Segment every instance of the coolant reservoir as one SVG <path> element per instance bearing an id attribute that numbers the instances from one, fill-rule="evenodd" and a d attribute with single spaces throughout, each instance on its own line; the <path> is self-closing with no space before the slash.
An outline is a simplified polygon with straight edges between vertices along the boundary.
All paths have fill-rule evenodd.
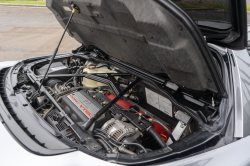
<path id="1" fill-rule="evenodd" d="M 82 71 L 89 74 L 94 73 L 116 73 L 118 72 L 109 69 L 105 67 L 101 67 L 103 68 L 86 68 Z M 100 82 L 95 81 L 88 79 L 84 77 L 82 82 L 83 86 L 88 87 L 94 88 L 100 86 L 107 86 L 107 85 Z"/>

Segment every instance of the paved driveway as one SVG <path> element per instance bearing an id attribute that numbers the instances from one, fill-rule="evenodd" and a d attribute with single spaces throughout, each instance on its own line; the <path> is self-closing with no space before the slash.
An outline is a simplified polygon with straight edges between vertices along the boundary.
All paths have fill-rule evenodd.
<path id="1" fill-rule="evenodd" d="M 51 12 L 47 8 L 43 7 L 16 7 L 0 6 L 0 61 L 6 60 L 19 59 L 29 57 L 54 54 L 53 53 L 58 43 L 63 32 L 63 28 L 61 26 L 56 20 Z M 71 52 L 71 50 L 80 46 L 81 45 L 77 42 L 67 34 L 66 34 L 64 39 L 59 50 L 59 53 Z"/>

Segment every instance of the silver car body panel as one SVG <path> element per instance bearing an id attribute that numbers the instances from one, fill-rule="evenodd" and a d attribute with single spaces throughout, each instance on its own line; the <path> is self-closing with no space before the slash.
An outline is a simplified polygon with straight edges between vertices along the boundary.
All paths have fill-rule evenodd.
<path id="1" fill-rule="evenodd" d="M 28 166 L 84 166 L 82 165 L 94 166 L 98 165 L 105 166 L 111 166 L 115 164 L 108 163 L 105 161 L 96 158 L 79 151 L 74 152 L 60 155 L 56 156 L 41 156 L 35 155 L 27 151 L 15 141 L 1 123 L 0 125 L 0 131 L 1 135 L 0 140 L 0 145 L 1 149 L 0 154 L 1 158 L 0 165 L 3 166 L 15 166 L 19 165 Z"/>
<path id="2" fill-rule="evenodd" d="M 22 165 L 31 166 L 35 165 L 39 166 L 50 165 L 58 165 L 62 166 L 71 165 L 77 166 L 84 165 L 100 165 L 104 166 L 109 165 L 115 165 L 112 163 L 106 162 L 86 154 L 79 151 L 61 155 L 48 157 L 43 157 L 35 155 L 27 151 L 23 148 L 15 141 L 4 127 L 3 125 L 0 125 L 0 134 L 1 132 L 0 142 L 1 152 L 0 150 L 1 161 L 1 165 L 20 165 L 21 162 Z M 235 133 L 235 137 L 242 137 L 250 134 L 250 130 L 250 109 L 249 105 L 250 101 L 250 77 L 247 73 L 247 71 L 250 71 L 250 58 L 246 50 L 237 51 L 233 50 L 228 50 L 228 53 L 232 53 L 231 58 L 234 57 L 230 61 L 235 64 L 232 69 L 234 78 L 236 110 Z M 187 166 L 191 165 L 202 166 L 212 166 L 217 165 L 220 163 L 224 165 L 250 165 L 250 158 L 248 154 L 250 153 L 250 136 L 248 136 L 239 140 L 222 147 L 197 155 L 176 161 L 164 164 L 165 163 L 159 164 L 166 166 L 178 166 L 183 165 Z M 19 61 L 10 61 L 8 62 L 0 62 L 0 68 L 8 67 L 12 66 Z M 12 157 L 15 156 L 15 159 Z M 239 152 L 241 153 L 234 153 Z"/>
<path id="3" fill-rule="evenodd" d="M 1 166 L 14 166 L 18 165 L 33 166 L 44 166 L 46 165 L 51 166 L 55 165 L 66 166 L 82 166 L 86 165 L 91 166 L 99 166 L 97 165 L 106 166 L 111 166 L 115 164 L 106 162 L 86 154 L 79 151 L 74 152 L 66 154 L 55 156 L 50 156 L 44 157 L 35 155 L 27 151 L 23 148 L 15 141 L 4 127 L 3 125 L 0 125 L 0 134 L 1 132 L 0 142 L 1 152 L 0 150 L 1 162 Z M 242 165 L 246 165 L 250 164 L 250 156 L 249 158 L 250 150 L 250 136 L 247 137 L 235 142 L 217 149 L 204 153 L 184 159 L 161 165 L 168 166 L 204 166 L 214 166 L 219 164 L 224 165 L 231 166 Z M 239 152 L 241 153 L 234 153 Z"/>
<path id="4" fill-rule="evenodd" d="M 230 166 L 249 165 L 250 163 L 250 159 L 249 155 L 250 149 L 250 136 L 243 138 L 235 142 L 213 150 L 191 157 L 166 164 L 163 166 L 214 166 L 221 165 Z"/>
<path id="5" fill-rule="evenodd" d="M 250 58 L 248 52 L 245 50 L 232 50 L 228 49 L 228 51 L 232 68 L 234 86 L 235 108 L 235 128 L 234 137 L 243 138 L 241 137 L 248 136 L 250 133 L 250 102 L 250 74 L 247 72 L 250 72 Z"/>

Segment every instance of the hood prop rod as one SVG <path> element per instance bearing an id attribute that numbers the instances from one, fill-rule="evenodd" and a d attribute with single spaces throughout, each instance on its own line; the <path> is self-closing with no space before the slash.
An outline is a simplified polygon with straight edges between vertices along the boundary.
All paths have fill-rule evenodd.
<path id="1" fill-rule="evenodd" d="M 69 19 L 65 27 L 64 31 L 60 40 L 57 47 L 56 48 L 51 59 L 49 63 L 49 65 L 44 76 L 38 89 L 38 91 L 39 93 L 42 85 L 43 85 L 44 81 L 46 78 L 51 65 L 57 53 L 61 43 L 67 30 L 70 23 L 74 14 L 79 8 L 72 4 L 73 9 Z"/>

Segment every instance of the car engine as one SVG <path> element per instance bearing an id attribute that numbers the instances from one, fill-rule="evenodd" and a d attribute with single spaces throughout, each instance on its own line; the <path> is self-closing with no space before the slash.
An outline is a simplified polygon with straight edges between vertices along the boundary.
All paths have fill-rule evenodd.
<path id="1" fill-rule="evenodd" d="M 123 69 L 118 66 L 102 62 L 81 56 L 72 56 L 64 58 L 59 58 L 54 61 L 48 71 L 48 75 L 39 93 L 35 84 L 30 84 L 27 80 L 20 84 L 20 89 L 24 90 L 27 99 L 39 116 L 43 119 L 66 139 L 78 147 L 84 148 L 94 152 L 108 154 L 124 154 L 131 155 L 148 154 L 164 148 L 167 151 L 171 151 L 170 145 L 175 143 L 199 129 L 197 123 L 183 108 L 172 102 L 172 99 L 162 93 L 157 87 L 157 85 L 141 79 Z M 48 66 L 47 60 L 41 60 L 23 68 L 22 76 L 19 81 L 23 78 L 26 73 L 30 78 L 35 77 L 39 78 L 43 77 Z M 178 90 L 178 86 L 168 81 L 166 90 L 170 92 Z"/>

